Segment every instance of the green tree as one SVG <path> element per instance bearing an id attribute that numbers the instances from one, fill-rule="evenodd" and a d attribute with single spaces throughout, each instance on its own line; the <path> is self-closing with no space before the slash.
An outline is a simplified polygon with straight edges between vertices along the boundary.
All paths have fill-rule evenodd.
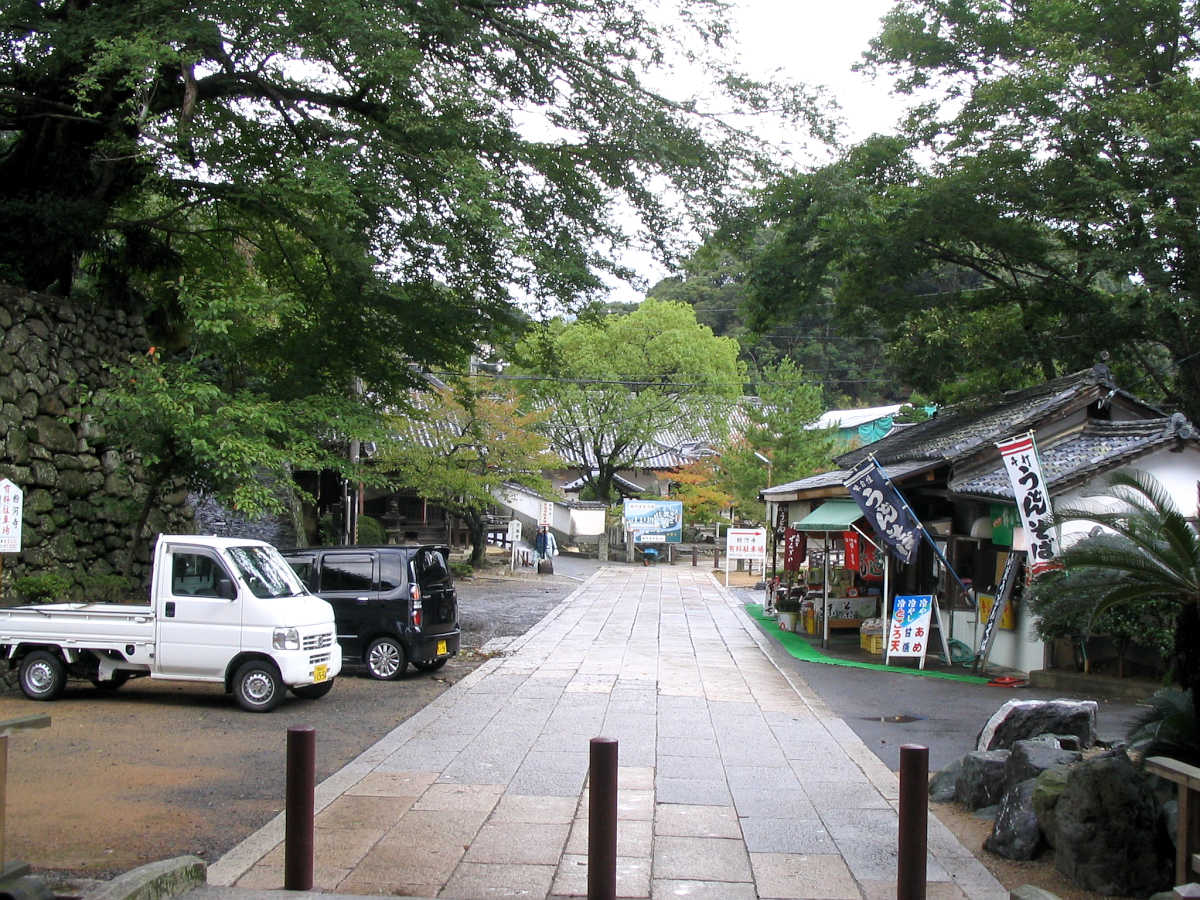
<path id="1" fill-rule="evenodd" d="M 647 300 L 629 315 L 582 318 L 568 325 L 557 324 L 529 337 L 517 351 L 526 373 L 523 389 L 534 408 L 554 411 L 541 426 L 553 450 L 570 463 L 581 466 L 583 477 L 599 499 L 612 500 L 614 479 L 618 471 L 638 465 L 649 454 L 668 449 L 676 441 L 724 434 L 733 405 L 741 391 L 742 373 L 736 340 L 715 337 L 710 329 L 697 323 L 693 308 L 683 304 Z"/>
<path id="2" fill-rule="evenodd" d="M 809 380 L 803 370 L 789 360 L 785 359 L 764 369 L 758 387 L 758 396 L 742 404 L 747 423 L 742 432 L 733 434 L 721 451 L 720 466 L 720 484 L 733 498 L 735 507 L 743 517 L 763 508 L 757 495 L 768 483 L 781 484 L 827 469 L 835 445 L 835 430 L 814 427 L 824 408 L 821 388 Z"/>
<path id="3" fill-rule="evenodd" d="M 86 295 L 90 302 L 147 313 L 162 360 L 161 374 L 187 406 L 217 411 L 252 434 L 210 442 L 202 454 L 184 450 L 204 438 L 151 382 L 121 380 L 110 438 L 151 454 L 162 473 L 229 489 L 251 508 L 245 456 L 256 455 L 267 469 L 290 454 L 296 466 L 312 464 L 314 448 L 289 423 L 309 423 L 334 451 L 353 435 L 365 439 L 375 407 L 401 401 L 419 368 L 460 368 L 478 342 L 498 339 L 519 322 L 521 303 L 568 306 L 601 292 L 604 274 L 626 275 L 620 251 L 635 239 L 668 256 L 685 222 L 708 217 L 767 162 L 761 147 L 688 98 L 654 91 L 652 76 L 692 34 L 714 52 L 726 32 L 718 10 L 706 0 L 685 0 L 669 26 L 648 18 L 635 0 L 556 3 L 449 0 L 399 4 L 376 0 L 305 0 L 265 6 L 234 0 L 77 0 L 47 3 L 17 0 L 0 8 L 0 278 L 33 290 Z M 821 124 L 807 93 L 743 80 L 714 56 L 704 54 L 733 109 L 786 108 Z"/>
<path id="4" fill-rule="evenodd" d="M 692 524 L 717 522 L 719 518 L 733 504 L 733 497 L 720 487 L 721 477 L 718 461 L 714 456 L 706 456 L 673 471 L 672 476 L 673 486 L 672 497 L 682 502 L 685 522 Z"/>
<path id="5" fill-rule="evenodd" d="M 547 495 L 551 489 L 541 472 L 560 463 L 548 450 L 545 438 L 536 430 L 543 416 L 520 411 L 517 395 L 510 386 L 501 386 L 488 379 L 463 377 L 451 380 L 448 389 L 414 396 L 414 408 L 408 416 L 391 416 L 394 436 L 382 444 L 372 467 L 385 472 L 395 487 L 411 489 L 462 518 L 467 525 L 472 545 L 471 564 L 478 566 L 485 560 L 487 512 L 494 507 L 506 481 L 521 484 Z"/>
<path id="6" fill-rule="evenodd" d="M 1081 633 L 1096 633 L 1095 621 L 1117 610 L 1150 617 L 1161 615 L 1164 604 L 1175 607 L 1173 676 L 1183 689 L 1190 690 L 1196 711 L 1200 711 L 1200 538 L 1159 482 L 1147 473 L 1130 470 L 1112 474 L 1108 491 L 1090 507 L 1058 507 L 1055 512 L 1057 521 L 1091 523 L 1102 527 L 1066 547 L 1061 554 L 1064 571 L 1040 577 L 1033 585 L 1035 608 L 1047 608 L 1062 603 L 1088 607 L 1088 619 L 1079 623 Z"/>
<path id="7" fill-rule="evenodd" d="M 847 330 L 829 291 L 824 291 L 789 306 L 786 316 L 759 315 L 761 307 L 753 303 L 756 268 L 762 254 L 776 239 L 773 228 L 763 226 L 751 216 L 742 217 L 704 242 L 682 265 L 680 273 L 658 282 L 647 296 L 687 303 L 695 308 L 698 320 L 711 327 L 716 335 L 737 338 L 743 358 L 753 376 L 782 359 L 790 359 L 822 386 L 827 404 L 858 403 L 880 402 L 891 398 L 898 380 L 890 375 L 879 351 L 885 335 L 868 325 Z"/>
<path id="8" fill-rule="evenodd" d="M 1130 4 L 1114 0 L 1085 4 L 1038 0 L 1016 4 L 974 0 L 910 0 L 895 6 L 867 55 L 866 69 L 893 73 L 913 103 L 901 136 L 866 140 L 829 168 L 788 180 L 766 203 L 760 218 L 780 225 L 777 251 L 755 281 L 764 287 L 757 302 L 777 308 L 797 305 L 832 273 L 844 317 L 880 319 L 894 334 L 893 357 L 908 384 L 945 401 L 999 382 L 1012 387 L 1090 365 L 1100 350 L 1109 349 L 1123 385 L 1142 394 L 1162 396 L 1195 418 L 1200 412 L 1200 317 L 1196 316 L 1200 274 L 1196 225 L 1200 203 L 1200 150 L 1192 139 L 1200 109 L 1198 11 L 1190 0 Z"/>
<path id="9" fill-rule="evenodd" d="M 132 452 L 145 474 L 145 492 L 130 538 L 130 553 L 141 544 L 149 515 L 163 492 L 178 484 L 215 497 L 248 518 L 283 511 L 289 491 L 296 491 L 291 478 L 293 471 L 330 469 L 348 475 L 354 470 L 335 434 L 329 434 L 330 422 L 338 422 L 348 432 L 380 438 L 378 418 L 358 399 L 348 394 L 279 399 L 247 388 L 214 383 L 191 361 L 161 362 L 156 347 L 118 371 L 118 387 L 96 398 L 107 431 L 121 430 L 121 443 Z M 371 472 L 355 473 L 356 478 L 379 481 Z"/>

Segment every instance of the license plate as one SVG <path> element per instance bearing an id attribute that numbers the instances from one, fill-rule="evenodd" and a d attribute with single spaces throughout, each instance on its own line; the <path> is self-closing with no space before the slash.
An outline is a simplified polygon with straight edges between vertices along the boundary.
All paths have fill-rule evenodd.
<path id="1" fill-rule="evenodd" d="M 318 665 L 314 667 L 313 674 L 313 679 L 314 683 L 318 683 L 325 682 L 328 678 L 328 669 L 327 665 Z"/>
<path id="2" fill-rule="evenodd" d="M 447 644 L 445 640 L 437 641 L 436 648 L 436 654 L 440 656 L 447 654 Z"/>

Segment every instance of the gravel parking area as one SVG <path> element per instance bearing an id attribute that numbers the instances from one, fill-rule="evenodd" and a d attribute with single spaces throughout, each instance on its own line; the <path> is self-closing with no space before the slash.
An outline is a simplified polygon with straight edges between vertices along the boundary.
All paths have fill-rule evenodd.
<path id="1" fill-rule="evenodd" d="M 9 740 L 5 858 L 27 862 L 52 880 L 70 884 L 82 879 L 107 879 L 145 863 L 190 852 L 212 862 L 284 808 L 286 737 L 290 725 L 309 725 L 317 732 L 317 782 L 335 772 L 474 669 L 487 657 L 479 651 L 491 640 L 523 634 L 579 585 L 596 563 L 562 559 L 556 575 L 479 576 L 458 581 L 463 652 L 438 672 L 426 675 L 411 670 L 399 682 L 375 682 L 356 669 L 345 670 L 328 697 L 314 702 L 290 698 L 268 715 L 245 714 L 218 686 L 134 680 L 115 693 L 103 694 L 87 684 L 73 682 L 57 703 L 35 703 L 16 693 L 0 697 L 0 721 L 30 715 L 50 715 L 50 728 L 17 732 Z"/>

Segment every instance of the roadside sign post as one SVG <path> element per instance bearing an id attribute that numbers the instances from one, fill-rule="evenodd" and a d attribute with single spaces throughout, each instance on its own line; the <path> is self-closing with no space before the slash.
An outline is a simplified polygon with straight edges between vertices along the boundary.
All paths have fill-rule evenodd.
<path id="1" fill-rule="evenodd" d="M 763 528 L 730 528 L 727 532 L 726 558 L 725 569 L 725 586 L 729 585 L 730 562 L 734 560 L 751 560 L 751 571 L 754 560 L 758 560 L 762 566 L 762 571 L 765 572 L 767 529 Z"/>
<path id="2" fill-rule="evenodd" d="M 518 549 L 518 545 L 521 539 L 522 529 L 522 523 L 517 518 L 509 521 L 508 526 L 507 537 L 510 547 L 510 570 L 514 572 L 517 565 Z"/>
<path id="3" fill-rule="evenodd" d="M 21 549 L 22 518 L 23 514 L 23 491 L 8 479 L 0 479 L 0 581 L 3 575 L 3 553 L 19 553 Z"/>

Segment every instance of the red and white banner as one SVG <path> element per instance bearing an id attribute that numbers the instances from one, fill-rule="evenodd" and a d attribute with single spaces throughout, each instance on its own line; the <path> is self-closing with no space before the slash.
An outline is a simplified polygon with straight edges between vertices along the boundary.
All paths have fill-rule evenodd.
<path id="1" fill-rule="evenodd" d="M 785 532 L 784 543 L 784 571 L 789 572 L 797 572 L 801 569 L 807 554 L 807 538 L 805 534 L 788 527 Z"/>
<path id="2" fill-rule="evenodd" d="M 1048 490 L 1044 480 L 1033 434 L 1031 431 L 1023 436 L 997 443 L 1014 492 L 1014 496 L 1028 543 L 1028 556 L 1031 576 L 1036 577 L 1050 570 L 1060 568 L 1061 564 L 1057 562 L 1058 544 L 1052 521 L 1053 513 Z"/>
<path id="3" fill-rule="evenodd" d="M 859 536 L 855 531 L 843 532 L 844 554 L 844 559 L 843 568 L 858 572 L 860 562 L 859 553 Z"/>

